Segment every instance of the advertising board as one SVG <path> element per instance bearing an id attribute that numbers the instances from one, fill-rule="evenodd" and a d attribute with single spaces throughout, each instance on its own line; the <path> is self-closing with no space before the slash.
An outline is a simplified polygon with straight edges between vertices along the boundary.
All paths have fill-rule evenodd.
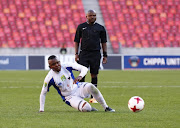
<path id="1" fill-rule="evenodd" d="M 155 55 L 151 56 L 152 55 L 148 56 L 143 56 L 133 55 L 131 56 L 124 56 L 124 69 L 177 69 L 179 68 L 180 70 L 180 56 L 153 56 Z"/>
<path id="2" fill-rule="evenodd" d="M 26 56 L 0 56 L 0 70 L 26 70 Z"/>
<path id="3" fill-rule="evenodd" d="M 46 57 L 42 56 L 28 56 L 28 61 L 29 63 L 28 62 L 29 66 L 30 71 L 32 68 L 33 70 L 37 69 L 37 70 L 41 69 L 45 69 L 45 65 L 44 61 L 45 59 L 44 58 Z"/>

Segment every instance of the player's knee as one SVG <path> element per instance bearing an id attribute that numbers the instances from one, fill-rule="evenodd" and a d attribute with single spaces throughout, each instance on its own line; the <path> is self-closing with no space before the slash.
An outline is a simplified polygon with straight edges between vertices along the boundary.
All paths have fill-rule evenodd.
<path id="1" fill-rule="evenodd" d="M 80 104 L 79 109 L 81 112 L 90 112 L 92 110 L 91 106 L 88 102 L 84 101 L 83 100 Z"/>
<path id="2" fill-rule="evenodd" d="M 90 83 L 86 86 L 88 86 L 88 89 L 91 94 L 93 94 L 98 93 L 98 89 L 92 84 Z"/>
<path id="3" fill-rule="evenodd" d="M 89 89 L 92 89 L 96 88 L 92 83 L 88 83 L 87 85 L 86 83 L 86 87 Z"/>

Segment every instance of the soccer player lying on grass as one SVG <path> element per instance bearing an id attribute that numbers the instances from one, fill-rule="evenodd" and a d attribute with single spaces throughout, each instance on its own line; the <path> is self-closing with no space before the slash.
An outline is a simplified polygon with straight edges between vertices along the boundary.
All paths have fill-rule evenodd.
<path id="1" fill-rule="evenodd" d="M 98 109 L 93 108 L 88 102 L 83 99 L 86 98 L 90 95 L 92 95 L 102 106 L 106 112 L 115 112 L 115 110 L 110 108 L 106 103 L 101 93 L 93 84 L 85 82 L 79 82 L 87 73 L 88 69 L 85 67 L 76 63 L 69 63 L 62 65 L 61 66 L 60 61 L 57 60 L 56 56 L 52 55 L 48 58 L 49 67 L 51 69 L 45 78 L 44 82 L 40 96 L 40 112 L 44 112 L 44 108 L 45 102 L 46 93 L 48 92 L 51 85 L 53 85 L 65 103 L 74 108 L 82 112 L 98 111 L 96 110 Z M 80 71 L 80 73 L 78 77 L 76 79 L 74 76 L 72 70 Z"/>

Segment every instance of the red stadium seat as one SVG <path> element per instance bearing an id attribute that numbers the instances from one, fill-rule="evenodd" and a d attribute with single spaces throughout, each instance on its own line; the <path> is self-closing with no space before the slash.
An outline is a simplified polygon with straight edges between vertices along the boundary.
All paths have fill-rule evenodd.
<path id="1" fill-rule="evenodd" d="M 147 48 L 149 47 L 149 44 L 147 40 L 142 40 L 142 47 Z"/>
<path id="2" fill-rule="evenodd" d="M 135 46 L 133 47 L 140 48 L 142 47 L 141 43 L 135 43 Z"/>
<path id="3" fill-rule="evenodd" d="M 9 40 L 8 43 L 8 47 L 12 48 L 16 48 L 16 44 L 15 44 L 14 40 Z"/>
<path id="4" fill-rule="evenodd" d="M 171 47 L 171 42 L 167 40 L 164 41 L 164 46 L 167 47 Z"/>
<path id="5" fill-rule="evenodd" d="M 81 0 L 75 0 L 71 1 L 63 0 L 58 1 L 54 0 L 42 0 L 44 1 L 38 0 L 34 1 L 34 0 L 29 1 L 27 0 L 2 0 L 0 7 L 0 26 L 2 32 L 3 32 L 0 36 L 2 40 L 0 46 L 1 47 L 14 47 L 12 48 L 19 47 L 59 47 L 61 43 L 68 43 L 67 47 L 68 46 L 73 47 L 73 40 L 77 25 L 85 21 L 85 15 L 83 5 Z M 58 29 L 62 34 L 64 30 L 67 30 L 65 35 L 69 38 L 65 41 L 63 35 L 59 37 L 56 33 Z M 67 25 L 68 21 L 72 22 L 71 25 Z M 6 41 L 6 37 L 8 37 L 7 44 L 3 43 Z M 18 33 L 13 36 L 12 32 Z M 69 35 L 72 34 L 72 36 Z"/>
<path id="6" fill-rule="evenodd" d="M 0 41 L 1 39 L 0 47 L 55 47 L 62 46 L 61 44 L 66 43 L 68 47 L 74 47 L 73 38 L 78 24 L 85 21 L 85 17 L 83 5 L 81 0 L 42 0 L 44 1 L 37 0 L 30 0 L 32 1 L 24 0 L 2 0 L 0 7 Z M 99 3 L 104 20 L 105 24 L 112 46 L 116 52 L 120 43 L 122 47 L 180 47 L 179 43 L 180 23 L 180 0 L 150 0 L 146 1 L 142 0 L 99 0 Z"/>
<path id="7" fill-rule="evenodd" d="M 142 0 L 115 0 L 111 1 L 107 0 L 99 0 L 100 5 L 103 15 L 106 27 L 110 36 L 113 33 L 121 44 L 122 47 L 168 47 L 179 46 L 177 42 L 179 41 L 180 25 L 180 6 L 180 2 L 177 0 L 150 0 L 146 1 Z M 111 10 L 112 10 L 113 14 L 107 12 L 106 9 L 109 5 Z M 111 19 L 108 19 L 109 14 L 110 16 L 112 15 Z M 130 40 L 130 38 L 134 43 L 133 45 Z M 112 45 L 114 45 L 114 41 Z M 115 22 L 118 21 L 118 23 Z"/>

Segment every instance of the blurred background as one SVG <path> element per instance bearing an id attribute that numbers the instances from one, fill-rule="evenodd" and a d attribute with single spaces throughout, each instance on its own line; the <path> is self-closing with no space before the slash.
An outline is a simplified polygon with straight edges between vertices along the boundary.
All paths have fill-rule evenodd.
<path id="1" fill-rule="evenodd" d="M 107 31 L 108 40 L 107 45 L 108 46 L 109 62 L 106 66 L 101 65 L 101 69 L 125 69 L 125 66 L 129 64 L 130 68 L 137 68 L 142 63 L 143 66 L 151 66 L 147 68 L 180 68 L 180 0 L 0 0 L 0 69 L 6 70 L 9 69 L 48 69 L 46 62 L 47 56 L 53 54 L 58 55 L 61 61 L 74 61 L 74 36 L 78 25 L 86 21 L 85 14 L 90 9 L 94 9 L 97 13 L 97 22 L 102 25 L 104 25 Z M 20 68 L 10 68 L 15 65 Z M 166 66 L 164 67 L 157 67 L 159 66 Z M 111 68 L 108 67 L 109 64 Z"/>

